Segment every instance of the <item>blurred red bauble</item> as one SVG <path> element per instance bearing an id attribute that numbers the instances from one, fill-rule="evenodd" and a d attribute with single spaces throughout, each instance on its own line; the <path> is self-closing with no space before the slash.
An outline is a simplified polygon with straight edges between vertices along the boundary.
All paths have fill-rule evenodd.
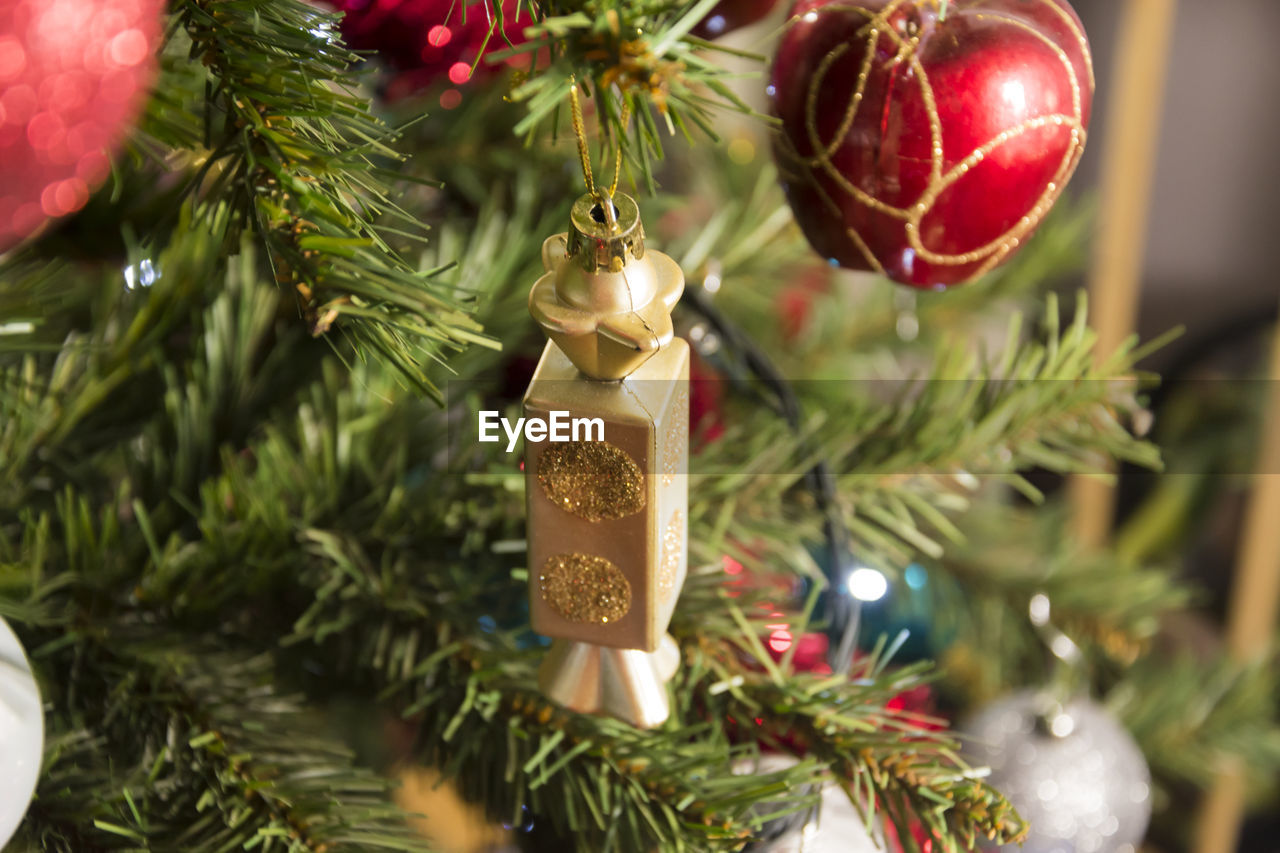
<path id="1" fill-rule="evenodd" d="M 757 22 L 768 16 L 778 4 L 778 0 L 721 0 L 691 31 L 692 35 L 705 39 L 714 39 L 734 30 Z"/>
<path id="2" fill-rule="evenodd" d="M 850 269 L 881 271 L 899 283 L 936 289 L 974 278 L 1008 259 L 1036 229 L 1068 181 L 1083 152 L 1093 93 L 1091 61 L 1084 29 L 1066 0 L 950 0 L 944 18 L 939 0 L 859 0 L 800 0 L 776 54 L 769 91 L 783 127 L 774 144 L 789 202 L 810 243 L 823 257 Z"/>
<path id="3" fill-rule="evenodd" d="M 110 170 L 109 151 L 122 139 L 141 107 L 155 69 L 154 55 L 161 32 L 162 0 L 3 0 L 0 4 L 0 252 L 7 250 L 47 221 L 79 210 Z"/>
<path id="4" fill-rule="evenodd" d="M 504 21 L 501 29 L 495 24 L 489 2 L 477 3 L 472 0 L 336 0 L 335 6 L 345 14 L 340 26 L 345 42 L 353 49 L 375 51 L 397 74 L 388 91 L 389 98 L 401 97 L 440 83 L 462 84 L 471 79 L 489 77 L 505 66 L 477 60 L 482 50 L 495 52 L 523 41 L 523 29 L 533 24 L 526 7 L 516 18 L 517 0 L 503 0 Z"/>
<path id="5" fill-rule="evenodd" d="M 776 307 L 784 340 L 790 343 L 798 342 L 808 331 L 813 319 L 814 302 L 831 291 L 832 270 L 824 265 L 811 264 L 797 272 L 790 282 L 779 290 L 776 297 Z"/>
<path id="6" fill-rule="evenodd" d="M 713 443 L 723 435 L 726 429 L 724 407 L 724 380 L 695 348 L 691 350 L 690 377 L 690 434 L 701 446 Z"/>

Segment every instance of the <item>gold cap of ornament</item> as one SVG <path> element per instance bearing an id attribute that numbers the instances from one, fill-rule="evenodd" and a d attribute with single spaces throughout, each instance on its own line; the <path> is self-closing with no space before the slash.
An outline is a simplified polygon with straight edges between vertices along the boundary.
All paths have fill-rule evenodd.
<path id="1" fill-rule="evenodd" d="M 571 213 L 571 231 L 548 238 L 541 252 L 546 273 L 533 285 L 529 300 L 530 313 L 547 334 L 581 372 L 592 379 L 613 380 L 625 378 L 674 338 L 670 312 L 684 290 L 684 275 L 674 260 L 662 253 L 645 250 L 643 229 L 636 201 L 620 192 L 609 198 L 589 193 L 576 200 Z"/>

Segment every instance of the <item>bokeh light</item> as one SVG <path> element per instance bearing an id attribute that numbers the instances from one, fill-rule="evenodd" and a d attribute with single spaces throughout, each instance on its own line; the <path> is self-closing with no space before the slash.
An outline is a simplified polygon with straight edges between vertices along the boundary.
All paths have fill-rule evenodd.
<path id="1" fill-rule="evenodd" d="M 78 211 L 109 172 L 109 152 L 127 134 L 154 76 L 154 51 L 160 39 L 163 4 L 160 0 L 8 0 L 0 4 L 0 251 L 6 251 L 48 221 Z"/>

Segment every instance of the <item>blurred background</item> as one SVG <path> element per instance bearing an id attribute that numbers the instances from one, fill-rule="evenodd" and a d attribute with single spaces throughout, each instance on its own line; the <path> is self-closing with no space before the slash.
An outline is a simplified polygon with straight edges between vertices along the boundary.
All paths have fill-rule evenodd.
<path id="1" fill-rule="evenodd" d="M 1274 224 L 1280 216 L 1280 163 L 1275 154 L 1280 143 L 1280 55 L 1269 38 L 1280 26 L 1280 4 L 1263 0 L 1186 0 L 1177 4 L 1167 72 L 1141 294 L 1140 331 L 1148 337 L 1180 324 L 1188 329 L 1187 337 L 1155 358 L 1171 362 L 1187 343 L 1245 319 L 1274 317 L 1280 294 L 1274 259 Z M 1116 0 L 1078 0 L 1074 3 L 1091 38 L 1098 82 L 1091 142 L 1074 182 L 1077 189 L 1097 189 L 1104 153 L 1100 141 L 1106 137 L 1120 20 L 1124 3 Z"/>

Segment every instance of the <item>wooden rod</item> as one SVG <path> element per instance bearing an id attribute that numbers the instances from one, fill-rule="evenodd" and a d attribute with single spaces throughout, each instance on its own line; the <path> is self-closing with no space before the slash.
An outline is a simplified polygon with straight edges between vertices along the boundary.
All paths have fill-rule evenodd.
<path id="1" fill-rule="evenodd" d="M 1262 444 L 1243 535 L 1244 539 L 1233 587 L 1228 619 L 1227 642 L 1229 650 L 1241 660 L 1247 660 L 1268 652 L 1280 607 L 1280 333 L 1278 331 L 1272 354 L 1267 409 L 1261 438 Z"/>
<path id="2" fill-rule="evenodd" d="M 1248 661 L 1269 653 L 1280 610 L 1280 436 L 1280 333 L 1278 329 L 1271 362 L 1267 409 L 1261 434 L 1262 445 L 1253 480 L 1252 491 L 1242 533 L 1243 539 L 1232 589 L 1226 635 L 1228 649 L 1237 660 Z M 1232 853 L 1236 848 L 1247 802 L 1247 793 L 1244 774 L 1238 765 L 1230 764 L 1221 770 L 1217 783 L 1205 799 L 1198 824 L 1195 850 L 1199 853 Z"/>
<path id="3" fill-rule="evenodd" d="M 1149 206 L 1158 148 L 1162 101 L 1176 10 L 1176 0 L 1128 0 L 1123 6 L 1115 55 L 1114 73 L 1110 82 L 1111 99 L 1107 115 L 1100 192 L 1100 210 L 1089 280 L 1091 324 L 1098 334 L 1096 356 L 1099 361 L 1111 355 L 1134 332 L 1142 280 Z M 1109 535 L 1114 506 L 1112 485 L 1099 476 L 1074 477 L 1069 493 L 1077 538 L 1086 546 L 1102 545 Z"/>

